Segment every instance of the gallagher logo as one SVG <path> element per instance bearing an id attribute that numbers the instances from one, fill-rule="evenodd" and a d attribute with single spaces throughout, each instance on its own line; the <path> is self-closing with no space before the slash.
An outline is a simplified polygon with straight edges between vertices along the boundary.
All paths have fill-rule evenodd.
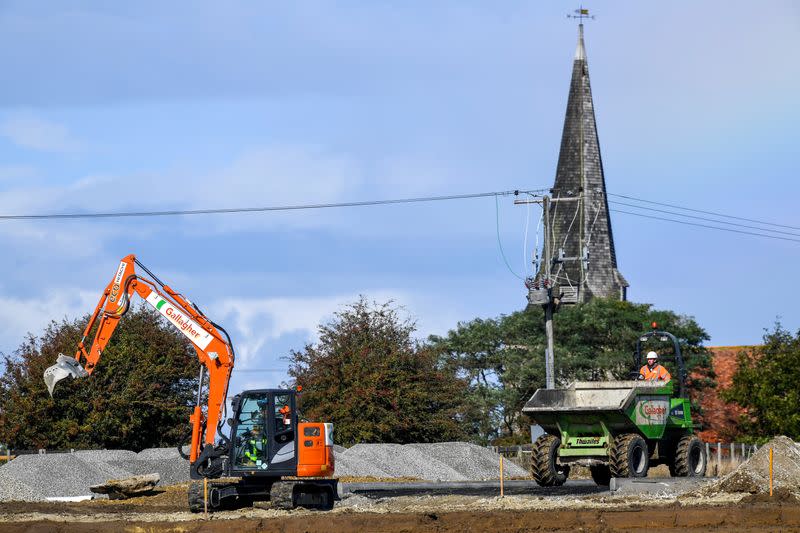
<path id="1" fill-rule="evenodd" d="M 662 420 L 667 412 L 666 406 L 653 402 L 641 402 L 639 409 L 639 414 L 644 418 L 648 420 Z"/>

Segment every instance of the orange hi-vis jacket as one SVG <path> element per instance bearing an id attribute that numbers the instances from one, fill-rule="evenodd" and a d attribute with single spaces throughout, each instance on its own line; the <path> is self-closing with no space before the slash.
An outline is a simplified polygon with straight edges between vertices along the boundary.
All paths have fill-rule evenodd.
<path id="1" fill-rule="evenodd" d="M 659 364 L 656 364 L 651 370 L 648 365 L 643 366 L 640 370 L 640 379 L 649 380 L 653 380 L 668 381 L 672 378 L 670 374 L 666 368 Z"/>

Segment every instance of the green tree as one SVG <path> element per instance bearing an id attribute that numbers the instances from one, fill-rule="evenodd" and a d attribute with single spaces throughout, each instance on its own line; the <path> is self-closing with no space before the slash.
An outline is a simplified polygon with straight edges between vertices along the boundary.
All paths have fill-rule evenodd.
<path id="1" fill-rule="evenodd" d="M 746 414 L 741 416 L 738 429 L 743 438 L 752 442 L 764 442 L 775 435 L 785 435 L 795 440 L 800 440 L 800 356 L 800 331 L 793 335 L 777 323 L 772 331 L 767 331 L 763 338 L 763 345 L 751 350 L 739 352 L 737 367 L 732 379 L 732 386 L 722 392 L 723 399 L 737 404 L 746 410 Z"/>
<path id="2" fill-rule="evenodd" d="M 59 383 L 51 399 L 42 378 L 45 369 L 54 363 L 59 353 L 73 354 L 89 316 L 73 321 L 51 322 L 40 336 L 29 334 L 13 355 L 2 355 L 6 367 L 0 379 L 0 441 L 17 448 L 117 448 L 137 450 L 149 447 L 176 445 L 185 437 L 188 430 L 189 405 L 193 403 L 197 384 L 197 356 L 186 339 L 157 313 L 142 305 L 128 312 L 121 321 L 91 377 L 77 380 L 67 379 Z"/>
<path id="3" fill-rule="evenodd" d="M 309 419 L 330 421 L 335 424 L 334 438 L 337 443 L 345 445 L 367 442 L 381 442 L 398 443 L 443 441 L 464 438 L 462 427 L 459 422 L 465 382 L 439 366 L 435 353 L 426 346 L 414 340 L 415 324 L 409 320 L 402 320 L 392 303 L 370 304 L 362 297 L 356 302 L 347 306 L 328 322 L 319 326 L 319 342 L 305 345 L 303 351 L 291 351 L 289 373 L 295 384 L 302 387 L 300 402 L 303 415 Z"/>
<path id="4" fill-rule="evenodd" d="M 465 419 L 477 441 L 521 442 L 527 439 L 529 422 L 521 413 L 522 407 L 535 391 L 545 385 L 544 351 L 546 346 L 543 309 L 536 307 L 491 319 L 476 319 L 467 323 L 461 323 L 444 337 L 432 336 L 430 341 L 444 363 L 469 380 L 468 412 L 477 417 Z M 633 353 L 638 336 L 654 322 L 677 337 L 691 374 L 690 390 L 697 391 L 713 384 L 709 355 L 701 344 L 710 337 L 693 319 L 670 311 L 654 310 L 651 305 L 596 298 L 585 304 L 563 307 L 554 317 L 555 338 L 555 367 L 557 384 L 565 385 L 574 380 L 626 379 L 633 368 Z M 664 353 L 672 353 L 666 344 L 656 347 Z"/>

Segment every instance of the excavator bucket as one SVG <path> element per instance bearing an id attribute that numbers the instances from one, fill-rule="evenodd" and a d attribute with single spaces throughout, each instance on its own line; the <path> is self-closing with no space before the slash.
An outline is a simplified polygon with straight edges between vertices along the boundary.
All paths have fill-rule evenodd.
<path id="1" fill-rule="evenodd" d="M 51 397 L 55 386 L 58 382 L 67 377 L 80 378 L 87 377 L 89 374 L 80 364 L 75 358 L 63 354 L 59 354 L 56 363 L 45 370 L 43 377 Z"/>

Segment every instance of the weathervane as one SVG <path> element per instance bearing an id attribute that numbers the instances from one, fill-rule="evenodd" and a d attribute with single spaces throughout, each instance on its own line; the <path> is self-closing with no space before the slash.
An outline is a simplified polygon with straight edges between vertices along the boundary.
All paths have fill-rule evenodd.
<path id="1" fill-rule="evenodd" d="M 579 19 L 579 23 L 582 24 L 584 19 L 589 19 L 594 20 L 595 16 L 589 14 L 589 10 L 580 6 L 579 9 L 574 10 L 574 14 L 566 14 L 567 18 Z"/>

